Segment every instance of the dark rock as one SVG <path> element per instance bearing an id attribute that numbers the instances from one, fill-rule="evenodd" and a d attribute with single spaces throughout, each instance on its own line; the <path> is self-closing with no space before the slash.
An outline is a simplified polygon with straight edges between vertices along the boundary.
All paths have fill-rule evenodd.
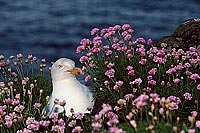
<path id="1" fill-rule="evenodd" d="M 196 18 L 194 19 L 190 19 L 185 21 L 180 25 L 178 26 L 172 35 L 163 37 L 160 39 L 159 44 L 163 43 L 163 42 L 168 44 L 170 48 L 171 47 L 174 47 L 183 49 L 188 51 L 189 47 L 194 47 L 198 48 L 200 45 L 200 18 Z"/>

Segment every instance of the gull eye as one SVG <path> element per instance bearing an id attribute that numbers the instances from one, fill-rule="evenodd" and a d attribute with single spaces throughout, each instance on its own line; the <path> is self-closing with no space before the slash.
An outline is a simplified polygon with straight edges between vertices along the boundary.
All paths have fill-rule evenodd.
<path id="1" fill-rule="evenodd" d="M 58 66 L 60 69 L 64 67 L 62 64 L 59 64 Z"/>

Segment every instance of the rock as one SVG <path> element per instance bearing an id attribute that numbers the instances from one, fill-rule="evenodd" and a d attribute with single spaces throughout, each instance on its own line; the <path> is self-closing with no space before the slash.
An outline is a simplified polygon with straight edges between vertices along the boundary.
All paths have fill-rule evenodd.
<path id="1" fill-rule="evenodd" d="M 200 43 L 200 18 L 196 18 L 194 19 L 190 19 L 185 21 L 177 27 L 173 34 L 169 36 L 162 37 L 159 42 L 158 44 L 165 43 L 167 43 L 170 48 L 174 47 L 176 48 L 180 48 L 188 51 L 189 47 L 196 47 L 198 50 L 199 55 L 200 53 L 200 47 L 199 49 Z"/>

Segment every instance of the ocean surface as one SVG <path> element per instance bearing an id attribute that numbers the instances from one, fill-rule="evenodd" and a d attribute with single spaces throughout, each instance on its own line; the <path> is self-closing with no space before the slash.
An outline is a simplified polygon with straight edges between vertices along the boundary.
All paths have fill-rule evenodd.
<path id="1" fill-rule="evenodd" d="M 170 35 L 180 23 L 187 19 L 200 17 L 200 0 L 126 0 L 0 0 L 0 55 L 3 54 L 8 59 L 10 55 L 14 55 L 21 53 L 25 56 L 31 54 L 41 59 L 46 58 L 49 63 L 61 57 L 68 57 L 78 62 L 80 55 L 75 54 L 76 48 L 79 44 L 80 40 L 85 37 L 90 37 L 90 30 L 95 27 L 99 27 L 100 29 L 119 24 L 129 23 L 135 29 L 134 38 L 143 37 L 146 39 L 151 38 L 156 42 L 163 36 Z"/>

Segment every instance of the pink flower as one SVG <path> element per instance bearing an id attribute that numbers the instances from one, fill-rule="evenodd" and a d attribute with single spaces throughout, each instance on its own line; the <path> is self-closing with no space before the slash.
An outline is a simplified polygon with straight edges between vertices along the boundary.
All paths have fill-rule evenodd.
<path id="1" fill-rule="evenodd" d="M 123 24 L 122 27 L 123 30 L 127 30 L 132 27 L 128 24 Z"/>
<path id="2" fill-rule="evenodd" d="M 161 115 L 164 113 L 164 109 L 162 108 L 161 109 L 160 107 L 159 112 Z"/>
<path id="3" fill-rule="evenodd" d="M 74 127 L 76 124 L 76 120 L 71 120 L 68 125 L 70 127 Z"/>
<path id="4" fill-rule="evenodd" d="M 92 50 L 92 53 L 99 53 L 100 52 L 100 48 L 94 47 L 90 50 Z"/>
<path id="5" fill-rule="evenodd" d="M 134 70 L 130 70 L 129 72 L 128 70 L 128 75 L 133 76 L 135 75 L 135 71 Z"/>
<path id="6" fill-rule="evenodd" d="M 180 79 L 178 78 L 176 78 L 172 81 L 176 84 L 178 84 L 180 81 Z"/>
<path id="7" fill-rule="evenodd" d="M 34 106 L 35 109 L 39 109 L 42 105 L 41 103 L 35 103 Z"/>
<path id="8" fill-rule="evenodd" d="M 110 78 L 114 77 L 115 71 L 114 69 L 109 69 L 111 70 L 107 70 L 105 73 L 106 76 Z"/>
<path id="9" fill-rule="evenodd" d="M 102 124 L 98 122 L 94 122 L 96 123 L 92 123 L 93 130 L 95 131 L 99 131 L 102 126 Z"/>
<path id="10" fill-rule="evenodd" d="M 114 43 L 112 46 L 113 49 L 115 50 L 119 48 L 120 46 L 120 44 L 118 43 Z"/>
<path id="11" fill-rule="evenodd" d="M 13 123 L 12 120 L 6 120 L 5 126 L 6 124 L 7 128 L 11 128 Z"/>
<path id="12" fill-rule="evenodd" d="M 152 93 L 151 95 L 150 93 L 150 98 L 151 96 L 150 101 L 152 101 L 154 103 L 158 103 L 160 100 L 159 95 L 156 93 Z"/>
<path id="13" fill-rule="evenodd" d="M 75 114 L 76 119 L 78 119 L 82 120 L 84 116 L 84 113 L 78 112 L 80 113 Z"/>
<path id="14" fill-rule="evenodd" d="M 105 82 L 104 80 L 104 85 L 107 86 L 111 83 L 110 82 L 106 80 Z"/>
<path id="15" fill-rule="evenodd" d="M 152 39 L 148 39 L 147 42 L 148 45 L 151 45 L 153 43 Z"/>
<path id="16" fill-rule="evenodd" d="M 186 92 L 183 96 L 184 96 L 186 100 L 191 100 L 192 99 L 192 95 L 190 93 Z"/>
<path id="17" fill-rule="evenodd" d="M 197 120 L 195 124 L 196 127 L 200 129 L 200 120 Z"/>
<path id="18" fill-rule="evenodd" d="M 123 130 L 116 126 L 112 126 L 114 127 L 110 127 L 109 130 L 110 133 L 125 133 Z"/>
<path id="19" fill-rule="evenodd" d="M 64 99 L 63 101 L 59 101 L 59 105 L 64 107 L 66 105 L 66 101 Z"/>
<path id="20" fill-rule="evenodd" d="M 119 122 L 119 120 L 117 119 L 112 119 L 108 121 L 107 124 L 109 126 L 114 126 L 118 124 Z"/>
<path id="21" fill-rule="evenodd" d="M 141 43 L 145 43 L 145 39 L 143 38 L 137 38 L 136 41 L 136 43 L 140 44 Z"/>
<path id="22" fill-rule="evenodd" d="M 93 28 L 91 31 L 91 35 L 93 35 L 98 34 L 99 30 L 98 28 Z"/>
<path id="23" fill-rule="evenodd" d="M 155 86 L 156 86 L 156 81 L 154 80 L 150 80 L 149 83 L 150 85 Z"/>
<path id="24" fill-rule="evenodd" d="M 142 83 L 142 79 L 140 78 L 138 78 L 133 81 L 129 83 L 131 84 L 136 84 L 140 85 Z"/>
<path id="25" fill-rule="evenodd" d="M 200 79 L 200 77 L 196 72 L 195 74 L 193 74 L 189 77 L 193 80 Z"/>
<path id="26" fill-rule="evenodd" d="M 195 133 L 195 129 L 188 129 L 188 133 Z"/>
<path id="27" fill-rule="evenodd" d="M 127 94 L 123 97 L 127 100 L 131 99 L 135 96 L 132 94 Z"/>
<path id="28" fill-rule="evenodd" d="M 197 85 L 197 90 L 199 90 L 200 92 L 200 84 Z"/>
<path id="29" fill-rule="evenodd" d="M 111 50 L 107 50 L 106 53 L 107 56 L 112 55 L 112 51 Z"/>
<path id="30" fill-rule="evenodd" d="M 85 38 L 81 40 L 80 44 L 81 44 L 86 47 L 87 45 L 91 45 L 91 41 L 88 39 Z"/>
<path id="31" fill-rule="evenodd" d="M 112 110 L 112 107 L 108 104 L 104 104 L 102 105 L 103 109 L 98 113 L 103 114 L 104 114 Z"/>
<path id="32" fill-rule="evenodd" d="M 107 67 L 110 68 L 114 67 L 114 63 L 108 63 Z"/>
<path id="33" fill-rule="evenodd" d="M 167 48 L 167 44 L 165 43 L 161 43 L 161 47 L 165 48 L 166 46 Z"/>
<path id="34" fill-rule="evenodd" d="M 147 59 L 142 59 L 138 62 L 142 65 L 145 65 L 147 61 Z"/>
<path id="35" fill-rule="evenodd" d="M 88 57 L 86 56 L 82 56 L 79 61 L 82 63 L 86 62 L 88 59 Z"/>
<path id="36" fill-rule="evenodd" d="M 17 54 L 17 58 L 20 59 L 24 56 L 21 54 Z"/>
<path id="37" fill-rule="evenodd" d="M 127 66 L 126 69 L 127 70 L 129 71 L 133 69 L 133 67 L 131 66 Z"/>
<path id="38" fill-rule="evenodd" d="M 87 81 L 91 80 L 91 76 L 89 75 L 88 74 L 85 78 L 85 81 Z"/>
<path id="39" fill-rule="evenodd" d="M 39 122 L 40 125 L 46 127 L 48 127 L 50 123 L 50 121 L 48 120 L 44 120 L 43 122 L 43 120 Z"/>
<path id="40" fill-rule="evenodd" d="M 131 40 L 132 36 L 128 34 L 128 36 L 127 34 L 124 38 L 125 41 L 127 41 Z"/>
<path id="41" fill-rule="evenodd" d="M 76 53 L 80 53 L 84 51 L 85 50 L 85 46 L 81 45 L 82 46 L 78 46 L 76 50 Z"/>
<path id="42" fill-rule="evenodd" d="M 150 69 L 148 73 L 152 76 L 156 74 L 157 70 L 157 68 L 152 68 L 151 71 Z"/>

